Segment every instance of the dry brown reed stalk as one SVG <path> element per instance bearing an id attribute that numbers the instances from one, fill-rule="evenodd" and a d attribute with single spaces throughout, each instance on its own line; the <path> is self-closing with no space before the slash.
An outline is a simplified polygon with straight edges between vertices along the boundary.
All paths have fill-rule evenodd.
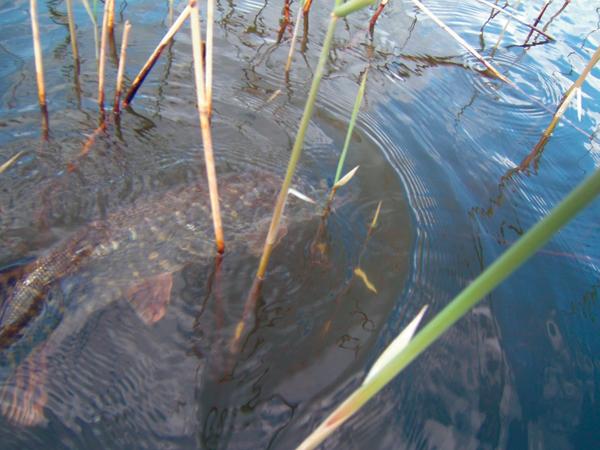
<path id="1" fill-rule="evenodd" d="M 549 125 L 546 129 L 533 149 L 525 159 L 520 164 L 516 170 L 519 171 L 524 171 L 528 169 L 532 161 L 537 160 L 541 154 L 547 142 L 551 136 L 556 126 L 566 110 L 575 94 L 582 86 L 587 76 L 600 59 L 600 45 L 578 78 L 566 92 L 563 96 L 555 113 Z"/>
<path id="2" fill-rule="evenodd" d="M 380 15 L 383 11 L 388 2 L 388 0 L 381 0 L 375 12 L 370 20 L 369 25 L 369 31 L 371 35 L 373 35 L 374 29 L 374 27 Z"/>
<path id="3" fill-rule="evenodd" d="M 214 24 L 214 0 L 207 0 L 207 17 L 205 54 L 206 88 L 206 94 L 207 110 L 209 118 L 212 116 L 212 95 L 213 61 L 213 46 Z"/>
<path id="4" fill-rule="evenodd" d="M 44 139 L 48 139 L 49 128 L 49 124 L 46 99 L 42 54 L 40 42 L 39 29 L 37 17 L 37 0 L 30 0 L 30 11 L 32 31 L 34 52 L 34 57 L 38 90 L 38 98 L 42 115 L 42 134 Z"/>
<path id="5" fill-rule="evenodd" d="M 115 93 L 113 109 L 113 112 L 117 114 L 120 112 L 120 99 L 123 79 L 126 60 L 126 52 L 129 34 L 131 27 L 129 20 L 128 19 L 125 23 L 123 31 L 120 53 Z"/>
<path id="6" fill-rule="evenodd" d="M 464 48 L 483 64 L 491 73 L 499 79 L 507 83 L 510 81 L 489 63 L 471 46 L 463 39 L 445 24 L 418 0 L 411 0 L 416 6 L 454 39 Z"/>
<path id="7" fill-rule="evenodd" d="M 538 28 L 534 25 L 529 24 L 514 14 L 499 6 L 486 0 L 475 0 L 497 11 L 510 17 L 514 20 L 523 25 L 531 29 L 531 32 L 535 31 L 540 34 L 544 36 L 548 39 L 553 41 L 556 39 L 545 32 L 545 28 L 544 30 Z M 517 8 L 518 2 L 513 8 L 513 9 Z"/>
<path id="8" fill-rule="evenodd" d="M 141 85 L 157 61 L 165 47 L 170 43 L 174 36 L 182 26 L 190 15 L 191 7 L 188 5 L 181 13 L 162 39 L 157 46 L 132 83 L 123 101 L 123 107 L 127 107 L 132 101 Z"/>
<path id="9" fill-rule="evenodd" d="M 213 222 L 215 237 L 215 241 L 218 253 L 223 253 L 225 248 L 224 241 L 219 203 L 217 180 L 213 153 L 212 140 L 208 110 L 208 103 L 206 94 L 205 79 L 201 46 L 201 33 L 198 6 L 196 0 L 190 0 L 189 5 L 191 16 L 191 31 L 193 47 L 194 71 L 196 86 L 197 101 L 204 152 L 205 162 Z"/>
<path id="10" fill-rule="evenodd" d="M 547 0 L 541 10 L 539 14 L 535 20 L 529 33 L 528 34 L 526 39 L 523 45 L 527 45 L 529 41 L 529 40 L 533 34 L 535 27 L 538 25 L 546 11 L 548 7 L 552 2 L 554 0 Z"/>
<path id="11" fill-rule="evenodd" d="M 106 56 L 106 47 L 108 35 L 108 19 L 110 8 L 110 4 L 112 0 L 105 0 L 101 37 L 100 52 L 98 70 L 98 103 L 100 111 L 104 113 L 104 100 L 105 96 L 104 89 L 105 64 Z"/>
<path id="12" fill-rule="evenodd" d="M 76 31 L 73 13 L 72 6 L 72 0 L 66 0 L 66 5 L 70 38 L 75 68 L 76 75 L 78 75 L 80 70 L 80 66 L 76 35 Z"/>

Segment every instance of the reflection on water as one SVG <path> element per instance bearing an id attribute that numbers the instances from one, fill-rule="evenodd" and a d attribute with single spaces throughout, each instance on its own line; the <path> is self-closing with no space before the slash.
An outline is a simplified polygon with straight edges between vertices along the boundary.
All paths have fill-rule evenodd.
<path id="1" fill-rule="evenodd" d="M 599 126 L 600 76 L 593 70 L 584 88 L 584 118 L 574 127 L 564 120 L 554 133 L 535 172 L 503 178 L 535 145 L 560 97 L 584 67 L 598 41 L 598 11 L 588 2 L 550 5 L 541 23 L 558 39 L 555 43 L 522 47 L 529 31 L 520 25 L 509 25 L 502 46 L 492 50 L 506 19 L 477 2 L 432 2 L 427 7 L 483 52 L 520 88 L 514 89 L 482 75 L 478 64 L 408 2 L 388 3 L 370 40 L 366 33 L 371 12 L 358 13 L 339 26 L 297 180 L 314 195 L 330 184 L 361 72 L 370 64 L 369 82 L 347 166 L 362 166 L 327 222 L 328 259 L 315 262 L 310 253 L 319 217 L 287 223 L 287 234 L 274 255 L 268 279 L 259 298 L 256 321 L 237 355 L 227 353 L 257 262 L 252 246 L 234 248 L 220 261 L 189 259 L 173 273 L 172 297 L 164 319 L 145 327 L 123 296 L 87 314 L 47 357 L 46 426 L 20 428 L 0 417 L 2 448 L 293 448 L 359 383 L 381 350 L 425 303 L 430 304 L 430 318 L 598 164 L 599 148 L 593 136 Z M 599 209 L 594 204 L 448 333 L 326 443 L 330 448 L 592 448 L 598 445 L 600 366 L 598 339 Z M 0 177 L 0 264 L 4 267 L 45 254 L 86 224 L 143 203 L 148 198 L 195 182 L 203 176 L 194 98 L 189 30 L 184 26 L 140 90 L 131 108 L 97 135 L 84 158 L 78 155 L 98 125 L 95 52 L 90 22 L 81 4 L 74 4 L 82 69 L 77 78 L 71 57 L 64 4 L 51 1 L 39 4 L 51 127 L 49 142 L 41 142 L 27 2 L 2 3 L 0 42 L 0 162 L 23 150 L 22 156 Z M 213 134 L 218 170 L 221 174 L 245 174 L 249 168 L 283 174 L 325 30 L 328 5 L 315 3 L 288 80 L 283 73 L 291 31 L 280 20 L 284 2 L 217 2 Z M 117 42 L 125 18 L 133 22 L 127 68 L 129 82 L 185 2 L 158 4 L 140 0 L 118 3 Z M 82 297 L 90 304 L 103 295 L 80 273 L 64 278 L 58 287 L 68 301 L 64 318 L 75 315 Z M 380 223 L 362 253 L 368 226 L 379 201 L 383 200 Z M 525 2 L 518 14 L 531 20 L 540 13 L 541 2 Z M 116 56 L 109 57 L 107 81 L 116 78 Z M 377 292 L 353 273 L 359 266 Z M 262 232 L 258 219 L 248 239 Z M 124 257 L 113 262 L 116 269 L 130 262 Z M 12 383 L 4 368 L 0 384 Z M 566 118 L 575 123 L 576 113 L 567 110 Z"/>

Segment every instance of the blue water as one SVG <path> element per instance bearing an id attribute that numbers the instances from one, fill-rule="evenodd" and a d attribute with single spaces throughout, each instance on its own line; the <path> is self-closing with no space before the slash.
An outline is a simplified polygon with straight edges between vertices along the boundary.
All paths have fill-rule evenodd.
<path id="1" fill-rule="evenodd" d="M 600 9 L 592 1 L 574 0 L 547 27 L 557 42 L 522 48 L 528 29 L 511 21 L 498 50 L 492 50 L 507 18 L 498 14 L 484 26 L 491 9 L 475 1 L 427 1 L 427 6 L 517 85 L 517 89 L 480 74 L 481 65 L 408 1 L 392 1 L 379 19 L 372 42 L 364 34 L 371 11 L 360 12 L 339 24 L 299 173 L 316 184 L 332 176 L 361 73 L 370 65 L 366 95 L 346 167 L 360 164 L 362 174 L 351 192 L 359 198 L 349 207 L 340 207 L 330 225 L 331 247 L 338 266 L 330 271 L 305 269 L 307 230 L 287 248 L 296 265 L 286 266 L 284 254 L 274 261 L 272 289 L 266 292 L 254 352 L 244 355 L 235 379 L 221 382 L 205 375 L 207 344 L 200 344 L 192 318 L 198 314 L 197 298 L 207 295 L 203 281 L 210 270 L 199 266 L 179 276 L 179 300 L 172 300 L 172 313 L 153 329 L 131 326 L 132 315 L 123 301 L 95 314 L 50 357 L 50 383 L 45 426 L 22 428 L 0 418 L 0 446 L 7 448 L 294 448 L 359 384 L 378 355 L 425 303 L 428 321 L 600 163 L 600 68 L 593 69 L 584 85 L 581 121 L 574 106 L 568 109 L 536 165 L 507 179 L 503 177 L 533 149 L 563 94 L 580 73 L 600 42 Z M 527 448 L 600 448 L 600 232 L 600 203 L 598 199 L 437 342 L 324 444 L 324 448 Z M 59 177 L 97 124 L 95 60 L 90 22 L 80 2 L 75 4 L 82 69 L 79 94 L 74 79 L 64 2 L 39 2 L 51 127 L 51 142 L 41 143 L 27 1 L 0 4 L 0 162 L 25 148 L 24 157 L 1 177 L 1 263 L 41 253 L 74 228 L 147 192 L 199 176 L 197 118 L 194 111 L 189 29 L 184 28 L 141 89 L 131 111 L 123 113 L 120 133 L 103 137 L 79 177 L 59 186 L 51 211 L 49 237 L 34 231 L 32 218 L 44 200 L 28 194 L 34 186 Z M 217 159 L 224 170 L 254 166 L 283 172 L 325 31 L 328 5 L 314 2 L 306 46 L 297 50 L 289 81 L 281 73 L 289 46 L 289 29 L 277 43 L 282 2 L 239 1 L 217 3 L 214 140 Z M 168 2 L 117 2 L 117 43 L 125 18 L 133 23 L 127 73 L 130 81 L 169 25 Z M 379 200 L 383 200 L 382 222 L 361 262 L 380 292 L 376 297 L 361 285 L 349 283 L 366 227 Z M 255 260 L 226 260 L 225 273 L 251 279 Z M 532 22 L 544 2 L 537 0 L 518 7 L 518 15 Z M 541 26 L 558 11 L 563 1 L 552 2 Z M 329 338 L 319 340 L 325 322 L 334 317 Z M 225 305 L 231 317 L 241 314 L 241 305 Z M 110 62 L 107 75 L 112 87 L 116 67 Z M 228 286 L 233 297 L 245 288 Z M 175 16 L 185 6 L 175 1 Z M 231 318 L 222 336 L 234 328 Z"/>

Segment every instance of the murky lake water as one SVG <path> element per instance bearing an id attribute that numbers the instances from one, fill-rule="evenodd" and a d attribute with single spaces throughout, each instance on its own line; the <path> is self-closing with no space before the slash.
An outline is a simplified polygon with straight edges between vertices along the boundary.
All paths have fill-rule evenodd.
<path id="1" fill-rule="evenodd" d="M 372 44 L 365 37 L 368 11 L 340 22 L 296 180 L 317 195 L 331 182 L 361 73 L 371 63 L 365 99 L 346 167 L 361 166 L 357 176 L 344 190 L 327 227 L 328 260 L 314 261 L 309 250 L 320 221 L 315 211 L 296 219 L 274 254 L 259 302 L 256 325 L 233 361 L 223 357 L 240 316 L 258 261 L 248 246 L 232 246 L 218 270 L 210 258 L 188 260 L 174 273 L 170 303 L 163 319 L 147 327 L 122 296 L 97 308 L 72 327 L 47 358 L 45 425 L 23 429 L 0 417 L 1 448 L 293 448 L 360 382 L 382 349 L 425 303 L 431 317 L 600 163 L 599 145 L 565 122 L 558 127 L 535 171 L 501 182 L 502 176 L 525 157 L 549 122 L 553 108 L 600 43 L 600 13 L 593 1 L 573 1 L 548 27 L 558 42 L 522 49 L 527 30 L 511 24 L 493 61 L 523 93 L 477 73 L 478 64 L 408 2 L 392 1 L 379 21 Z M 599 324 L 600 209 L 597 201 L 394 381 L 325 444 L 325 448 L 591 448 L 600 446 L 600 363 Z M 64 2 L 40 2 L 40 22 L 50 117 L 51 140 L 42 144 L 27 2 L 0 2 L 0 163 L 22 150 L 25 154 L 0 177 L 0 265 L 4 268 L 44 254 L 88 223 L 130 209 L 156 196 L 204 179 L 193 79 L 189 27 L 183 27 L 116 126 L 112 122 L 83 159 L 76 156 L 98 123 L 92 26 L 80 2 L 74 2 L 83 72 L 75 83 Z M 219 175 L 284 171 L 325 30 L 328 6 L 315 2 L 303 53 L 297 53 L 289 81 L 282 75 L 291 32 L 277 42 L 282 2 L 217 2 L 213 135 Z M 169 26 L 168 2 L 117 1 L 117 44 L 125 18 L 133 24 L 126 64 L 130 81 Z M 467 40 L 488 56 L 505 21 L 500 15 L 483 27 L 490 10 L 477 2 L 427 2 L 429 7 Z M 582 122 L 572 108 L 565 116 L 589 134 L 597 133 L 600 119 L 600 71 L 593 70 L 584 88 Z M 107 294 L 78 273 L 60 282 L 66 317 L 76 311 L 82 297 L 88 302 Z M 379 201 L 384 201 L 379 226 L 365 246 L 367 227 Z M 544 2 L 535 1 L 520 9 L 531 21 Z M 107 79 L 110 99 L 117 66 L 109 56 Z M 366 273 L 376 293 L 352 273 L 358 265 Z M 3 368 L 1 384 L 11 387 L 10 368 Z M 199 231 L 199 240 L 212 236 L 209 227 Z M 78 169 L 69 173 L 66 166 L 76 159 Z M 186 2 L 175 2 L 176 15 Z"/>

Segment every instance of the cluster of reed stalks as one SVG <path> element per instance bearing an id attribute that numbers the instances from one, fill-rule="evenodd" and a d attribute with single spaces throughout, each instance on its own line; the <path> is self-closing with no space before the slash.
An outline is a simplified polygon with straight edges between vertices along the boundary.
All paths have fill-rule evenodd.
<path id="1" fill-rule="evenodd" d="M 303 449 L 314 448 L 379 391 L 508 276 L 600 193 L 600 170 L 583 182 L 543 219 L 526 233 L 439 313 L 415 336 L 416 330 L 425 312 L 426 306 L 379 358 L 359 388 L 347 398 L 299 447 Z M 210 121 L 212 110 L 212 83 L 214 0 L 207 0 L 206 50 L 202 51 L 199 12 L 196 0 L 191 0 L 176 19 L 172 21 L 173 4 L 168 3 L 172 24 L 131 84 L 121 104 L 120 99 L 125 63 L 128 34 L 131 27 L 127 21 L 124 26 L 113 109 L 115 115 L 132 102 L 138 90 L 163 51 L 186 21 L 190 19 L 193 48 L 194 74 L 201 136 L 203 143 L 217 253 L 222 254 L 225 249 L 218 199 L 217 175 L 215 170 Z M 275 204 L 271 221 L 254 281 L 247 298 L 243 316 L 237 327 L 231 349 L 235 350 L 251 319 L 261 285 L 265 278 L 270 257 L 277 239 L 280 223 L 293 177 L 302 152 L 305 136 L 316 102 L 338 20 L 374 4 L 376 0 L 336 0 L 330 16 L 329 23 L 283 181 Z M 329 211 L 329 205 L 336 192 L 353 177 L 358 168 L 354 168 L 342 177 L 343 166 L 366 86 L 368 72 L 364 71 L 331 191 L 312 248 L 324 252 L 321 240 Z M 114 26 L 114 0 L 105 0 L 98 59 L 98 104 L 101 114 L 101 125 L 86 143 L 81 154 L 87 153 L 93 142 L 93 137 L 106 128 L 104 117 L 104 76 L 107 39 Z M 581 87 L 586 77 L 600 58 L 599 48 L 588 65 L 563 98 L 549 126 L 532 152 L 518 167 L 522 171 L 540 154 L 570 100 Z M 44 138 L 48 139 L 49 127 L 37 14 L 37 0 L 30 0 L 31 20 L 40 108 L 42 112 L 42 127 Z M 487 72 L 504 83 L 518 89 L 512 81 L 438 18 L 420 0 L 410 0 L 417 8 L 445 31 L 484 66 Z M 548 40 L 555 39 L 539 23 L 550 2 L 546 2 L 532 25 L 519 18 L 516 12 L 484 0 L 476 0 L 491 7 L 494 14 L 501 13 L 531 29 L 523 45 L 529 45 L 534 32 Z M 290 71 L 301 14 L 306 25 L 312 1 L 306 0 L 299 4 L 285 73 Z M 66 0 L 73 57 L 79 72 L 79 59 L 71 0 Z M 381 0 L 369 23 L 370 35 L 388 0 Z M 376 224 L 381 206 L 380 202 L 365 240 L 365 246 Z M 357 266 L 354 274 L 369 286 L 367 275 Z M 290 25 L 289 2 L 285 3 L 283 24 Z M 87 1 L 83 0 L 95 28 L 95 17 Z M 569 4 L 566 0 L 558 15 Z M 498 37 L 497 48 L 502 38 L 502 34 Z M 0 171 L 5 170 L 5 162 Z"/>

